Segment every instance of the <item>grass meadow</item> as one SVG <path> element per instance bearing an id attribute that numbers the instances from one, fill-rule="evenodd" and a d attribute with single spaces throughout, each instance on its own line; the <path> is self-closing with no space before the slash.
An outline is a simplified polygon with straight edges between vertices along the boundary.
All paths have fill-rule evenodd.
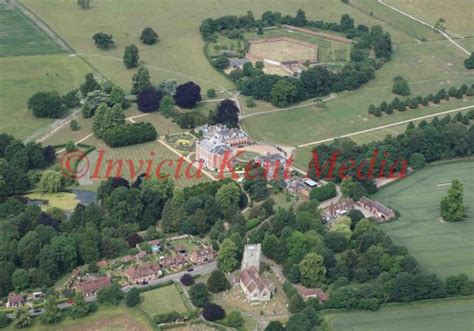
<path id="1" fill-rule="evenodd" d="M 255 16 L 259 16 L 266 10 L 280 11 L 284 14 L 294 14 L 298 8 L 303 8 L 310 19 L 321 19 L 331 21 L 339 21 L 341 14 L 347 13 L 354 17 L 357 23 L 372 25 L 381 22 L 340 1 L 306 0 L 292 2 L 283 0 L 260 0 L 222 1 L 216 2 L 212 0 L 165 0 L 161 1 L 141 0 L 130 2 L 109 0 L 95 1 L 91 10 L 80 10 L 74 1 L 46 0 L 39 1 L 31 0 L 22 0 L 22 3 L 38 15 L 73 48 L 84 57 L 106 77 L 128 90 L 134 70 L 125 70 L 122 61 L 123 50 L 126 45 L 135 44 L 139 47 L 141 58 L 150 70 L 152 79 L 155 83 L 165 79 L 175 79 L 181 82 L 189 80 L 197 81 L 205 91 L 209 88 L 221 89 L 234 88 L 233 84 L 211 67 L 203 53 L 204 44 L 199 33 L 199 26 L 204 18 L 228 15 L 241 15 L 252 9 Z M 93 34 L 100 31 L 113 34 L 117 47 L 109 51 L 103 51 L 96 48 L 91 38 Z M 140 33 L 147 26 L 153 27 L 159 35 L 161 40 L 157 45 L 151 46 L 142 45 L 139 40 Z M 398 39 L 408 41 L 407 37 L 382 22 L 380 23 Z"/>
<path id="2" fill-rule="evenodd" d="M 385 204 L 400 211 L 401 217 L 396 221 L 382 225 L 382 227 L 396 243 L 408 248 L 411 254 L 415 257 L 425 270 L 435 273 L 443 277 L 454 274 L 466 273 L 470 278 L 474 277 L 474 257 L 473 253 L 474 245 L 473 241 L 474 229 L 474 179 L 472 171 L 474 164 L 474 159 L 461 161 L 447 162 L 429 166 L 407 178 L 388 186 L 376 194 L 375 198 Z M 464 184 L 464 201 L 467 207 L 466 217 L 462 222 L 454 223 L 448 223 L 440 220 L 440 201 L 446 194 L 451 181 L 457 178 Z"/>
<path id="3" fill-rule="evenodd" d="M 151 331 L 155 329 L 150 318 L 144 313 L 138 309 L 130 309 L 123 304 L 118 306 L 104 305 L 100 305 L 99 310 L 86 317 L 79 319 L 72 319 L 67 317 L 59 323 L 52 325 L 44 325 L 36 318 L 32 327 L 27 330 L 36 331 L 81 331 L 85 330 L 90 331 L 126 331 L 130 330 Z M 3 330 L 19 330 L 11 323 L 9 327 Z"/>
<path id="4" fill-rule="evenodd" d="M 473 15 L 472 10 L 468 10 L 467 8 L 472 8 L 473 3 L 469 0 L 452 0 L 436 1 L 436 5 L 433 5 L 433 0 L 386 0 L 385 2 L 414 16 L 432 25 L 434 25 L 437 20 L 442 17 L 445 21 L 444 25 L 448 33 L 449 33 L 455 37 L 463 37 L 474 36 Z"/>
<path id="5" fill-rule="evenodd" d="M 29 98 L 35 93 L 41 91 L 57 90 L 61 95 L 72 89 L 76 88 L 83 82 L 85 73 L 93 71 L 90 67 L 78 57 L 74 57 L 64 54 L 54 54 L 52 55 L 20 56 L 10 57 L 0 57 L 0 65 L 1 69 L 0 82 L 0 132 L 12 134 L 18 139 L 22 139 L 32 135 L 42 128 L 53 122 L 53 120 L 36 118 L 28 111 L 26 103 Z"/>
<path id="6" fill-rule="evenodd" d="M 0 57 L 10 56 L 47 54 L 64 52 L 64 50 L 30 20 L 19 11 L 7 5 L 0 3 Z"/>
<path id="7" fill-rule="evenodd" d="M 325 314 L 325 318 L 330 330 L 337 331 L 347 330 L 358 331 L 399 331 L 397 330 L 411 331 L 428 330 L 433 331 L 456 330 L 472 330 L 474 323 L 474 297 L 437 300 L 419 302 L 401 305 L 385 305 L 378 312 L 358 311 Z"/>

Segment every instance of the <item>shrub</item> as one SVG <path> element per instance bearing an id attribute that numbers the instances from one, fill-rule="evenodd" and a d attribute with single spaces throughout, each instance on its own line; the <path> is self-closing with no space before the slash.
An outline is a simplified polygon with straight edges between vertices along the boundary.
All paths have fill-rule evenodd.
<path id="1" fill-rule="evenodd" d="M 321 186 L 313 189 L 310 193 L 310 199 L 314 199 L 319 201 L 321 202 L 332 198 L 336 196 L 337 192 L 336 187 L 334 183 L 328 183 L 326 184 Z"/>
<path id="2" fill-rule="evenodd" d="M 254 108 L 256 105 L 255 99 L 251 96 L 246 98 L 246 106 L 249 108 Z"/>
<path id="3" fill-rule="evenodd" d="M 78 123 L 77 120 L 73 119 L 72 121 L 71 119 L 70 126 L 69 124 L 71 130 L 73 131 L 77 131 L 81 128 Z"/>
<path id="4" fill-rule="evenodd" d="M 216 93 L 215 89 L 208 89 L 207 92 L 207 97 L 211 98 L 215 98 L 217 94 Z"/>
<path id="5" fill-rule="evenodd" d="M 77 95 L 78 93 L 78 89 L 75 89 L 70 91 L 62 97 L 62 101 L 64 105 L 68 108 L 74 108 L 80 105 L 80 99 Z"/>
<path id="6" fill-rule="evenodd" d="M 226 319 L 226 324 L 231 327 L 234 328 L 238 328 L 244 325 L 244 320 L 241 313 L 238 311 L 231 311 L 228 315 Z"/>
<path id="7" fill-rule="evenodd" d="M 128 307 L 133 307 L 140 303 L 140 293 L 137 288 L 131 288 L 129 292 L 127 293 L 126 298 L 126 303 Z"/>
<path id="8" fill-rule="evenodd" d="M 105 50 L 110 49 L 114 44 L 113 37 L 111 34 L 107 34 L 102 32 L 101 32 L 94 34 L 93 37 L 92 37 L 97 47 Z"/>

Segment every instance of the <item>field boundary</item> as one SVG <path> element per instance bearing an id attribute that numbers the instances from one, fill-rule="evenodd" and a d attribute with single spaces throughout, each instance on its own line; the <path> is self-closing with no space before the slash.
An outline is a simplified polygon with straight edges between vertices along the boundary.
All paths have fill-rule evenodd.
<path id="1" fill-rule="evenodd" d="M 31 10 L 26 6 L 21 3 L 17 0 L 11 0 L 9 3 L 27 18 L 57 44 L 67 52 L 70 53 L 74 53 L 74 49 L 56 33 L 38 16 Z"/>

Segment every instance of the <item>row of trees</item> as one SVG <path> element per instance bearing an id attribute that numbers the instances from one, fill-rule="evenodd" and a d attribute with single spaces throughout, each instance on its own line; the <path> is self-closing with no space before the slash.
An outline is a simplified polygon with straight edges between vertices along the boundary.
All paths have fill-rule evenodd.
<path id="1" fill-rule="evenodd" d="M 388 114 L 393 114 L 395 110 L 404 111 L 408 108 L 411 109 L 418 109 L 420 105 L 424 107 L 428 107 L 432 104 L 439 104 L 443 100 L 449 101 L 453 97 L 457 99 L 461 99 L 465 96 L 474 96 L 474 84 L 470 87 L 464 83 L 460 88 L 450 87 L 447 92 L 444 88 L 440 90 L 435 94 L 430 94 L 425 97 L 418 95 L 417 97 L 409 98 L 402 100 L 398 97 L 396 97 L 390 102 L 383 101 L 379 106 L 370 105 L 368 109 L 368 113 L 377 117 L 381 117 L 383 113 Z M 399 91 L 397 94 L 405 95 Z"/>
<path id="2" fill-rule="evenodd" d="M 459 119 L 464 120 L 464 116 L 460 114 L 452 118 L 448 114 L 440 121 L 436 116 L 430 124 L 423 120 L 416 129 L 413 124 L 409 125 L 405 133 L 395 136 L 387 136 L 384 140 L 358 145 L 349 139 L 338 139 L 330 144 L 324 144 L 315 148 L 313 152 L 317 153 L 319 166 L 312 159 L 308 167 L 308 175 L 314 179 L 331 177 L 329 173 L 331 167 L 323 167 L 325 163 L 330 161 L 335 152 L 339 154 L 335 164 L 335 169 L 339 169 L 343 162 L 354 160 L 357 165 L 361 165 L 360 173 L 368 175 L 368 167 L 374 157 L 372 177 L 379 174 L 388 176 L 391 167 L 394 174 L 402 168 L 405 161 L 412 166 L 420 163 L 420 157 L 426 163 L 470 155 L 474 152 L 474 127 L 459 123 Z M 347 176 L 359 181 L 369 193 L 373 193 L 375 189 L 373 178 L 366 176 L 357 176 L 355 167 L 354 168 L 344 172 L 343 177 Z M 332 178 L 339 182 L 343 179 L 338 171 L 333 171 Z M 472 117 L 474 113 L 471 111 L 467 116 Z M 376 149 L 377 154 L 373 156 Z"/>

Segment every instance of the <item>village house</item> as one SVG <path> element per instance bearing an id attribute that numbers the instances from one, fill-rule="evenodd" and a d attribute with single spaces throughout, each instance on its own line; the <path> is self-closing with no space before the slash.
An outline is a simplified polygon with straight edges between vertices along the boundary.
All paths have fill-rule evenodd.
<path id="1" fill-rule="evenodd" d="M 198 249 L 192 252 L 189 258 L 190 260 L 193 264 L 201 264 L 211 262 L 215 260 L 217 254 L 212 247 L 203 247 L 205 248 Z"/>
<path id="2" fill-rule="evenodd" d="M 75 287 L 76 292 L 82 293 L 85 297 L 90 297 L 88 296 L 96 295 L 99 290 L 103 288 L 111 285 L 111 278 L 107 276 L 103 276 L 105 277 L 101 277 L 86 281 L 82 282 L 76 284 Z"/>
<path id="3" fill-rule="evenodd" d="M 328 295 L 321 289 L 319 288 L 308 288 L 301 286 L 297 286 L 298 293 L 306 300 L 310 298 L 316 298 L 322 303 L 323 303 L 329 299 Z"/>
<path id="4" fill-rule="evenodd" d="M 244 293 L 249 301 L 269 301 L 274 293 L 275 291 L 275 287 L 269 279 L 261 277 L 258 272 L 256 268 L 253 266 L 249 268 L 244 270 L 240 274 L 240 285 Z"/>
<path id="5" fill-rule="evenodd" d="M 210 169 L 219 169 L 223 163 L 225 156 L 230 157 L 234 155 L 236 148 L 245 146 L 251 144 L 251 141 L 247 134 L 238 128 L 228 128 L 221 124 L 212 126 L 204 125 L 195 130 L 202 133 L 202 137 L 196 142 L 196 159 L 202 162 L 204 166 Z"/>
<path id="6" fill-rule="evenodd" d="M 346 214 L 352 209 L 356 206 L 354 200 L 350 199 L 342 199 L 336 203 L 332 203 L 322 211 L 321 215 L 322 219 L 326 222 L 330 222 L 340 216 L 342 216 Z"/>
<path id="7" fill-rule="evenodd" d="M 371 213 L 375 215 L 375 216 L 379 222 L 382 222 L 395 218 L 395 214 L 393 210 L 385 206 L 379 202 L 377 201 L 371 200 L 365 197 L 362 197 L 357 203 L 359 206 L 367 210 Z"/>
<path id="8" fill-rule="evenodd" d="M 154 280 L 159 278 L 162 274 L 159 264 L 147 264 L 145 265 L 128 269 L 125 273 L 128 279 L 130 284 L 140 284 Z"/>
<path id="9" fill-rule="evenodd" d="M 10 292 L 8 295 L 8 297 L 6 305 L 7 308 L 17 308 L 21 306 L 25 303 L 23 296 L 19 295 L 14 292 Z"/>
<path id="10" fill-rule="evenodd" d="M 104 268 L 108 266 L 108 261 L 106 260 L 99 260 L 101 261 L 97 261 L 96 264 L 99 268 Z"/>
<path id="11" fill-rule="evenodd" d="M 160 260 L 160 265 L 162 268 L 174 270 L 180 269 L 185 265 L 187 261 L 186 258 L 181 255 L 177 254 L 179 255 L 165 257 Z"/>
<path id="12" fill-rule="evenodd" d="M 141 251 L 135 255 L 135 259 L 140 260 L 141 260 L 147 255 L 146 251 Z"/>
<path id="13" fill-rule="evenodd" d="M 134 257 L 130 255 L 125 255 L 127 256 L 123 256 L 121 260 L 123 263 L 127 263 L 133 261 L 134 259 Z"/>

